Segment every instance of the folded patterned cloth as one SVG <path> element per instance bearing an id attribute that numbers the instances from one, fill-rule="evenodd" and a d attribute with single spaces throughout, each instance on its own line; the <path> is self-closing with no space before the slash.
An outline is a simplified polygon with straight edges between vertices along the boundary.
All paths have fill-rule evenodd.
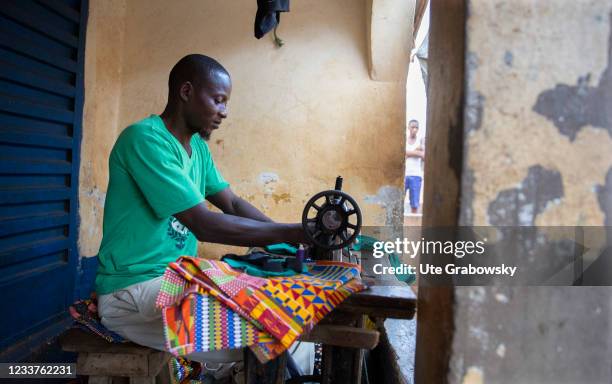
<path id="1" fill-rule="evenodd" d="M 190 257 L 181 257 L 166 269 L 156 304 L 163 308 L 163 318 L 168 350 L 176 355 L 182 355 L 194 352 L 205 352 L 230 348 L 250 347 L 262 364 L 282 353 L 296 341 L 302 333 L 310 331 L 313 326 L 351 294 L 366 288 L 359 279 L 360 266 L 348 263 L 321 261 L 308 265 L 308 272 L 289 277 L 258 278 L 233 269 L 224 262 Z"/>

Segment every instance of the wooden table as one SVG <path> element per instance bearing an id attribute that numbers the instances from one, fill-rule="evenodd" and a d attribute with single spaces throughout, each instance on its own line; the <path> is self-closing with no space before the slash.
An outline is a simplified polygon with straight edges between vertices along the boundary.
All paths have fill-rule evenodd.
<path id="1" fill-rule="evenodd" d="M 341 305 L 337 307 L 334 311 L 353 313 L 368 315 L 372 317 L 403 319 L 412 319 L 416 311 L 416 296 L 409 286 L 388 286 L 372 285 L 369 289 L 349 296 Z"/>
<path id="2" fill-rule="evenodd" d="M 379 341 L 379 331 L 364 328 L 364 317 L 368 316 L 373 319 L 393 318 L 398 319 L 413 319 L 416 309 L 416 296 L 409 286 L 389 286 L 371 285 L 369 289 L 350 296 L 307 334 L 302 336 L 300 340 L 323 343 L 323 362 L 322 373 L 320 377 L 305 377 L 301 380 L 291 380 L 287 383 L 298 383 L 306 381 L 317 381 L 324 384 L 343 383 L 360 383 L 364 349 L 373 349 Z M 282 356 L 264 365 L 259 364 L 254 355 L 246 348 L 245 369 L 248 384 L 268 383 L 277 384 L 283 383 L 286 360 L 286 356 Z"/>

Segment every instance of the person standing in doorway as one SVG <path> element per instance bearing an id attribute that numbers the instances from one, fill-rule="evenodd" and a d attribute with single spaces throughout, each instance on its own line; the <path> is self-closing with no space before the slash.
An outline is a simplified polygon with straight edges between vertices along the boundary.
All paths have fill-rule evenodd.
<path id="1" fill-rule="evenodd" d="M 405 183 L 405 192 L 409 194 L 410 207 L 413 214 L 417 213 L 420 203 L 420 194 L 423 174 L 422 170 L 425 153 L 423 140 L 418 138 L 419 122 L 413 119 L 409 123 L 406 150 Z"/>

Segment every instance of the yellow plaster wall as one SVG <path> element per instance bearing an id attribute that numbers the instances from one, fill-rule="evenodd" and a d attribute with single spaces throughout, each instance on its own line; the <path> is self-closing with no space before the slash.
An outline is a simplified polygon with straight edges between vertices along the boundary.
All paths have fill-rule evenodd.
<path id="1" fill-rule="evenodd" d="M 370 20 L 368 34 L 368 41 L 370 49 L 370 74 L 372 79 L 379 80 L 386 80 L 405 79 L 407 74 L 411 51 L 414 47 L 413 24 L 406 21 L 412 21 L 415 17 L 416 0 L 368 0 L 367 9 L 370 14 Z"/>
<path id="2" fill-rule="evenodd" d="M 366 2 L 353 0 L 298 0 L 291 3 L 291 12 L 282 14 L 278 34 L 286 43 L 281 49 L 275 48 L 269 35 L 260 40 L 253 38 L 253 24 L 256 7 L 255 1 L 191 0 L 170 3 L 162 0 L 131 0 L 125 3 L 124 16 L 108 21 L 113 25 L 124 24 L 123 34 L 109 33 L 110 26 L 103 21 L 110 4 L 93 0 L 91 6 L 89 31 L 97 23 L 97 56 L 92 54 L 88 39 L 86 66 L 86 77 L 94 71 L 98 78 L 94 84 L 88 79 L 84 136 L 81 205 L 82 228 L 81 233 L 81 254 L 94 255 L 99 244 L 101 224 L 97 213 L 102 212 L 102 201 L 87 196 L 87 191 L 96 190 L 102 198 L 106 190 L 108 152 L 118 133 L 127 125 L 152 113 L 161 113 L 166 102 L 168 73 L 181 56 L 191 53 L 203 53 L 218 59 L 232 74 L 233 86 L 229 117 L 211 139 L 210 146 L 217 164 L 236 192 L 278 221 L 298 221 L 305 203 L 316 192 L 332 188 L 336 175 L 345 177 L 344 190 L 356 198 L 364 213 L 366 225 L 381 225 L 400 218 L 401 209 L 391 212 L 401 199 L 403 180 L 405 82 L 376 82 L 369 79 L 368 68 Z M 104 55 L 112 69 L 100 68 L 101 45 L 105 44 L 109 51 Z M 112 89 L 103 88 L 96 82 L 106 75 L 113 80 Z"/>
<path id="3" fill-rule="evenodd" d="M 84 256 L 93 256 L 97 254 L 102 234 L 102 224 L 103 208 L 108 180 L 108 157 L 118 133 L 117 121 L 121 96 L 122 48 L 124 37 L 124 25 L 126 5 L 125 0 L 90 1 L 87 30 L 85 58 L 85 99 L 83 121 L 83 136 L 81 146 L 81 164 L 79 186 L 79 211 L 80 215 L 79 238 L 79 253 Z"/>

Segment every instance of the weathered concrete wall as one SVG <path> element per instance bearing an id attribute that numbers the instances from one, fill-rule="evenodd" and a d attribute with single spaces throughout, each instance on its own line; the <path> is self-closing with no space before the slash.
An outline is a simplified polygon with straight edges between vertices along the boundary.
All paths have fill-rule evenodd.
<path id="1" fill-rule="evenodd" d="M 405 81 L 410 60 L 410 54 L 414 44 L 412 22 L 415 18 L 416 0 L 368 0 L 369 4 L 367 10 L 370 21 L 368 31 L 370 74 L 372 79 L 388 81 Z"/>
<path id="2" fill-rule="evenodd" d="M 80 224 L 79 229 L 79 253 L 84 256 L 92 256 L 97 254 L 102 233 L 102 217 L 108 179 L 108 157 L 118 134 L 117 122 L 121 97 L 122 50 L 124 41 L 126 0 L 110 0 L 108 1 L 90 1 L 87 31 L 85 66 L 85 98 L 83 122 L 83 136 L 81 146 L 81 161 L 79 195 Z"/>
<path id="3" fill-rule="evenodd" d="M 544 2 L 469 1 L 468 8 L 465 63 L 466 67 L 465 140 L 461 198 L 461 224 L 502 226 L 531 225 L 603 225 L 610 208 L 606 177 L 612 166 L 612 81 L 610 68 L 612 56 L 612 1 L 566 1 Z M 547 287 L 508 288 L 455 288 L 453 321 L 455 326 L 448 381 L 452 383 L 609 383 L 612 379 L 612 326 L 612 292 L 609 287 L 595 288 Z"/>
<path id="4" fill-rule="evenodd" d="M 466 119 L 467 141 L 466 166 L 475 179 L 471 195 L 473 212 L 466 217 L 471 223 L 483 225 L 496 224 L 488 209 L 503 190 L 516 188 L 530 178 L 541 178 L 530 174 L 531 167 L 538 166 L 560 179 L 560 183 L 545 183 L 555 189 L 539 191 L 535 195 L 544 193 L 550 198 L 536 203 L 542 210 L 527 212 L 531 206 L 516 207 L 514 223 L 524 225 L 603 225 L 603 216 L 595 189 L 605 183 L 605 176 L 612 165 L 612 120 L 609 100 L 612 84 L 610 64 L 610 1 L 511 3 L 500 1 L 475 1 L 470 4 L 467 34 L 468 38 Z"/>
<path id="5" fill-rule="evenodd" d="M 467 384 L 502 383 L 586 383 L 608 384 L 612 376 L 612 329 L 611 325 L 612 309 L 611 291 L 609 287 L 542 287 L 496 288 L 473 287 L 457 289 L 455 323 L 457 324 L 453 346 L 449 382 Z"/>
<path id="6" fill-rule="evenodd" d="M 168 74 L 172 66 L 184 55 L 197 52 L 216 57 L 231 73 L 234 87 L 229 107 L 229 117 L 211 139 L 210 146 L 219 167 L 236 192 L 278 221 L 298 221 L 304 204 L 314 193 L 331 188 L 338 173 L 345 177 L 345 190 L 358 200 L 364 213 L 366 225 L 378 225 L 402 220 L 405 77 L 390 82 L 375 82 L 369 78 L 368 63 L 366 0 L 312 1 L 293 1 L 291 13 L 283 14 L 278 34 L 286 43 L 281 49 L 275 48 L 269 36 L 257 41 L 252 35 L 256 1 L 193 0 L 169 3 L 161 0 L 131 0 L 117 10 L 117 19 L 107 20 L 104 12 L 110 12 L 113 5 L 102 1 L 91 1 L 90 30 L 97 28 L 96 52 L 92 53 L 88 40 L 86 72 L 108 80 L 108 87 L 88 82 L 83 153 L 81 254 L 95 255 L 100 239 L 100 217 L 106 185 L 108 152 L 117 135 L 127 124 L 153 113 L 161 113 L 166 102 Z M 109 68 L 94 67 L 96 58 L 110 64 Z M 121 31 L 113 32 L 119 24 L 125 25 Z M 411 19 L 405 26 L 411 31 Z"/>

